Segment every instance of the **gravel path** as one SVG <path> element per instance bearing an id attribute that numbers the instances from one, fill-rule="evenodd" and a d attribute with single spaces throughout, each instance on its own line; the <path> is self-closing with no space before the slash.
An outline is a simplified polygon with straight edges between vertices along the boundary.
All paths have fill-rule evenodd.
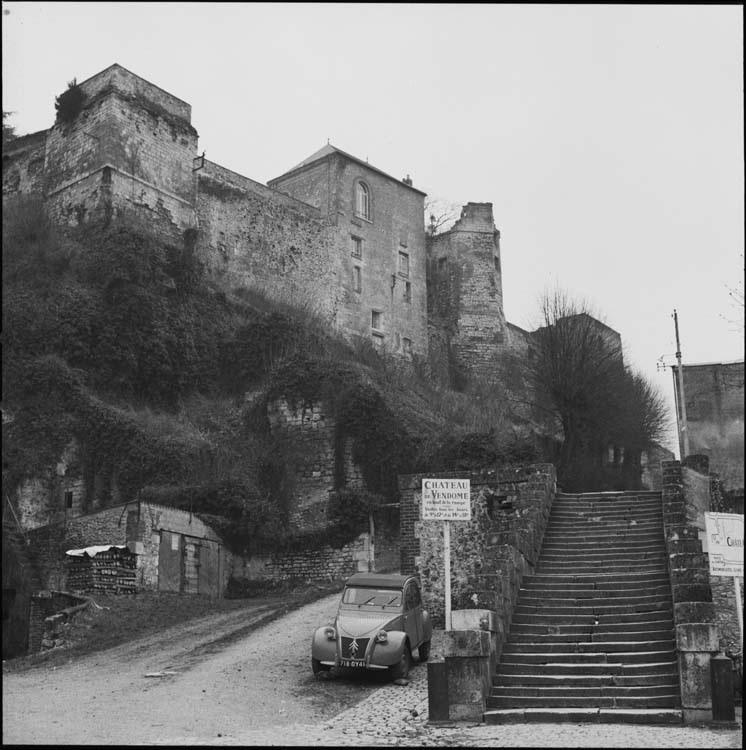
<path id="1" fill-rule="evenodd" d="M 416 664 L 406 686 L 364 677 L 337 676 L 327 680 L 315 680 L 310 670 L 310 642 L 314 628 L 333 619 L 340 594 L 333 594 L 246 634 L 245 630 L 268 614 L 266 606 L 212 616 L 55 668 L 39 668 L 3 675 L 3 744 L 147 744 L 156 745 L 396 746 L 670 748 L 741 748 L 742 731 L 709 727 L 564 724 L 515 724 L 500 726 L 460 723 L 451 726 L 429 725 L 427 716 L 427 668 Z"/>
<path id="2" fill-rule="evenodd" d="M 310 667 L 310 643 L 314 628 L 330 621 L 336 610 L 340 594 L 334 594 L 297 610 L 233 642 L 237 629 L 244 629 L 267 614 L 267 608 L 213 616 L 58 667 L 38 668 L 3 676 L 3 743 L 159 744 L 174 743 L 187 735 L 193 742 L 208 742 L 248 730 L 287 725 L 317 723 L 335 715 L 381 686 L 371 681 L 348 680 L 347 690 L 339 690 L 337 681 L 327 683 L 314 680 Z"/>

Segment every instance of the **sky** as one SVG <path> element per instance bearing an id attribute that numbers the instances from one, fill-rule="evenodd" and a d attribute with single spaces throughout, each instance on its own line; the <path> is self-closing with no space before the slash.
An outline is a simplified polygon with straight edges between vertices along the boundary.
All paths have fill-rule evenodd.
<path id="1" fill-rule="evenodd" d="M 190 104 L 200 147 L 210 160 L 261 182 L 275 178 L 329 142 L 398 178 L 411 175 L 414 186 L 451 205 L 491 201 L 501 237 L 504 304 L 508 320 L 529 330 L 539 325 L 539 298 L 549 288 L 560 288 L 584 303 L 622 336 L 627 363 L 658 387 L 670 405 L 674 404 L 671 370 L 657 366 L 675 364 L 674 308 L 678 313 L 683 364 L 743 360 L 743 307 L 733 303 L 728 290 L 744 288 L 744 235 L 743 8 L 739 5 L 581 5 L 196 3 L 2 2 L 2 105 L 19 135 L 45 129 L 54 122 L 54 100 L 74 77 L 79 83 L 116 62 Z M 677 452 L 671 431 L 667 447 Z"/>

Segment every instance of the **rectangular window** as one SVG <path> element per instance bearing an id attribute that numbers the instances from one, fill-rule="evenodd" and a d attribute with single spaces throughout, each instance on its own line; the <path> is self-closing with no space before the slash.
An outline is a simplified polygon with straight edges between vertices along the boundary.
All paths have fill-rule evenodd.
<path id="1" fill-rule="evenodd" d="M 412 340 L 403 336 L 402 342 L 402 346 L 404 354 L 408 356 L 412 356 Z"/>
<path id="2" fill-rule="evenodd" d="M 409 254 L 402 252 L 398 252 L 398 271 L 400 275 L 407 277 L 409 276 Z"/>
<path id="3" fill-rule="evenodd" d="M 73 506 L 73 491 L 65 491 L 64 496 L 65 508 L 70 510 Z"/>
<path id="4" fill-rule="evenodd" d="M 351 241 L 352 245 L 351 250 L 352 257 L 362 259 L 363 253 L 363 242 L 362 238 L 356 236 L 352 236 Z"/>
<path id="5" fill-rule="evenodd" d="M 361 270 L 360 266 L 353 266 L 353 288 L 355 292 L 362 292 Z"/>
<path id="6" fill-rule="evenodd" d="M 371 326 L 373 330 L 383 330 L 383 314 L 379 311 L 373 310 L 371 314 Z"/>
<path id="7" fill-rule="evenodd" d="M 442 257 L 438 259 L 438 270 L 441 271 L 445 271 L 447 268 L 447 257 Z"/>
<path id="8" fill-rule="evenodd" d="M 411 294 L 411 284 L 408 280 L 406 283 L 405 281 L 404 296 L 404 301 L 411 304 L 412 299 Z"/>

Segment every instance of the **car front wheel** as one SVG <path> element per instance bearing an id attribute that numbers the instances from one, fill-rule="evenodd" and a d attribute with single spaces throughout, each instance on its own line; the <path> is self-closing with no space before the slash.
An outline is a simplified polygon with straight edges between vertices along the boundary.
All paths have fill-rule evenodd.
<path id="1" fill-rule="evenodd" d="M 315 658 L 312 658 L 312 669 L 315 676 L 322 672 L 328 672 L 332 666 L 321 663 L 321 661 Z"/>
<path id="2" fill-rule="evenodd" d="M 409 673 L 411 665 L 411 657 L 409 649 L 407 645 L 404 645 L 400 659 L 398 663 L 389 668 L 392 679 L 403 679 L 407 677 Z"/>
<path id="3" fill-rule="evenodd" d="M 426 641 L 419 645 L 418 651 L 419 662 L 425 662 L 429 657 L 431 645 L 431 641 Z"/>

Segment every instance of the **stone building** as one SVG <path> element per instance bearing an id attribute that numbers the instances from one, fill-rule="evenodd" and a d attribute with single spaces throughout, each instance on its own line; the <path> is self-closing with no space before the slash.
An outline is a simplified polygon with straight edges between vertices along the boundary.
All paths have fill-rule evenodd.
<path id="1" fill-rule="evenodd" d="M 717 472 L 726 490 L 744 489 L 744 361 L 739 362 L 684 365 L 682 370 L 686 405 L 686 428 L 689 440 L 689 455 L 701 455 L 709 457 L 709 470 Z M 674 366 L 673 375 L 680 430 L 683 425 L 677 370 Z M 680 451 L 684 456 L 683 436 L 680 431 Z"/>

